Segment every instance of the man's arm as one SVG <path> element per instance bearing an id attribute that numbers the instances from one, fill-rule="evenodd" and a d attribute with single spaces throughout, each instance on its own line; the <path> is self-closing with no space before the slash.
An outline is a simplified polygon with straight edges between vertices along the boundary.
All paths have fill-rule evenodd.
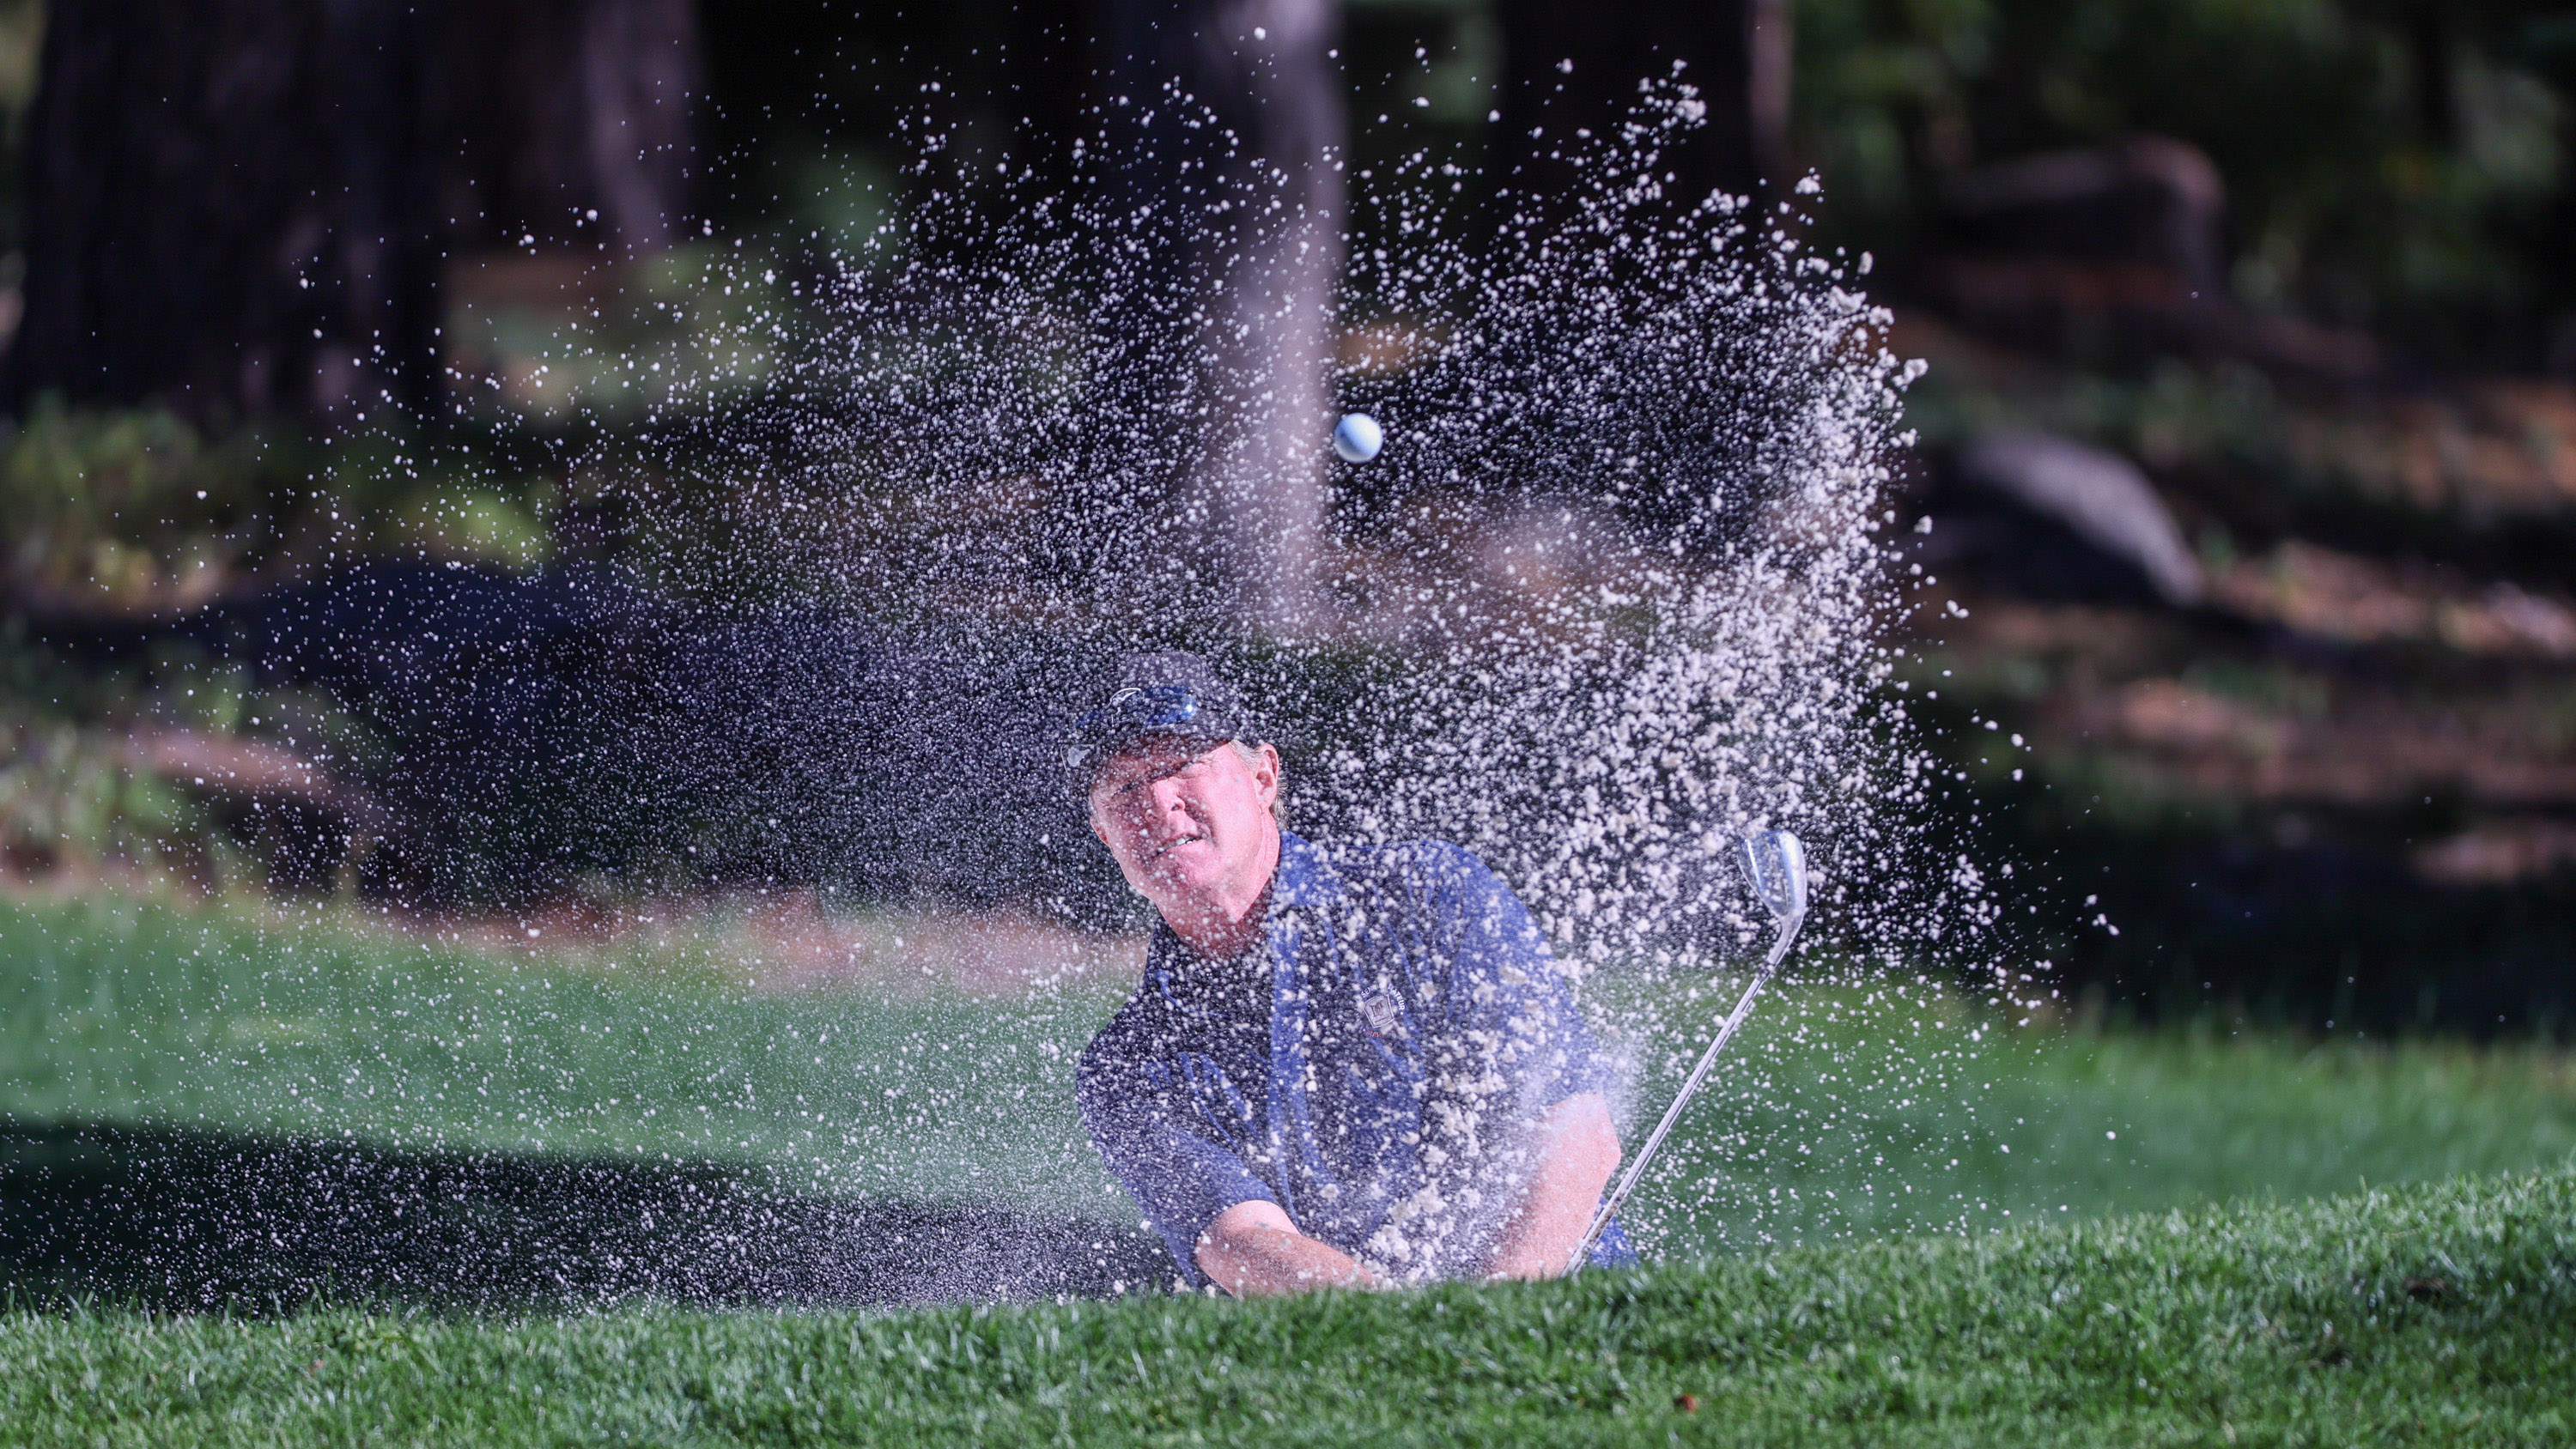
<path id="1" fill-rule="evenodd" d="M 1556 1104 L 1535 1128 L 1537 1165 L 1511 1215 L 1507 1218 L 1482 1274 L 1489 1278 L 1545 1278 L 1562 1274 L 1587 1229 L 1621 1153 L 1605 1098 L 1600 1093 L 1583 1093 Z"/>
<path id="2" fill-rule="evenodd" d="M 1277 1204 L 1264 1200 L 1246 1200 L 1223 1211 L 1200 1236 L 1195 1249 L 1195 1261 L 1206 1277 L 1238 1298 L 1295 1293 L 1323 1287 L 1375 1288 L 1383 1285 L 1377 1277 L 1353 1259 L 1321 1241 L 1304 1235 Z M 1563 1251 L 1571 1253 L 1571 1240 Z"/>

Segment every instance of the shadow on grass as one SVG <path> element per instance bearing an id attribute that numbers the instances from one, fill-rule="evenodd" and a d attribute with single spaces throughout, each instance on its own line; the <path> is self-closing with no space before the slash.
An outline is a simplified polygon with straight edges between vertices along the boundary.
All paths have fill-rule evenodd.
<path id="1" fill-rule="evenodd" d="M 1169 1282 L 1171 1268 L 1158 1242 L 1133 1227 L 976 1204 L 857 1200 L 795 1195 L 723 1166 L 479 1153 L 418 1153 L 329 1141 L 223 1135 L 154 1127 L 0 1124 L 0 1281 L 20 1304 L 94 1300 L 180 1310 L 286 1311 L 317 1300 L 391 1300 L 474 1309 L 573 1307 L 651 1298 L 709 1305 L 847 1306 L 1109 1295 Z"/>

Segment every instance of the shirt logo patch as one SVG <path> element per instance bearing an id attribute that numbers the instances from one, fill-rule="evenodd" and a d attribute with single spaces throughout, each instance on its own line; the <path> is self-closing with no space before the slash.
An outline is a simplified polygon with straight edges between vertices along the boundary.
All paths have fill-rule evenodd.
<path id="1" fill-rule="evenodd" d="M 1359 1001 L 1359 1009 L 1372 1034 L 1381 1035 L 1394 1029 L 1399 1019 L 1399 1006 L 1391 992 L 1379 989 L 1363 993 Z"/>

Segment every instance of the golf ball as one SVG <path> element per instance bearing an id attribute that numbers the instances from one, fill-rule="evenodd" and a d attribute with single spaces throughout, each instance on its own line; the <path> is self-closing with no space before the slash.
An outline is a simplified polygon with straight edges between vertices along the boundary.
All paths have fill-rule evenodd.
<path id="1" fill-rule="evenodd" d="M 1377 455 L 1384 443 L 1380 426 L 1366 414 L 1352 413 L 1342 416 L 1334 430 L 1332 439 L 1335 452 L 1344 461 L 1355 464 L 1369 461 Z"/>

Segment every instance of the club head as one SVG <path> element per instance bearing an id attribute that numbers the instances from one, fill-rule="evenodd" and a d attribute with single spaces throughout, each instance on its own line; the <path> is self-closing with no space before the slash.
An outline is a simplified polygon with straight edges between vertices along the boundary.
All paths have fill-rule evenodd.
<path id="1" fill-rule="evenodd" d="M 1807 905 L 1807 881 L 1801 844 L 1793 834 L 1778 829 L 1749 834 L 1740 841 L 1741 862 L 1755 893 L 1774 916 L 1786 922 L 1802 917 Z"/>

